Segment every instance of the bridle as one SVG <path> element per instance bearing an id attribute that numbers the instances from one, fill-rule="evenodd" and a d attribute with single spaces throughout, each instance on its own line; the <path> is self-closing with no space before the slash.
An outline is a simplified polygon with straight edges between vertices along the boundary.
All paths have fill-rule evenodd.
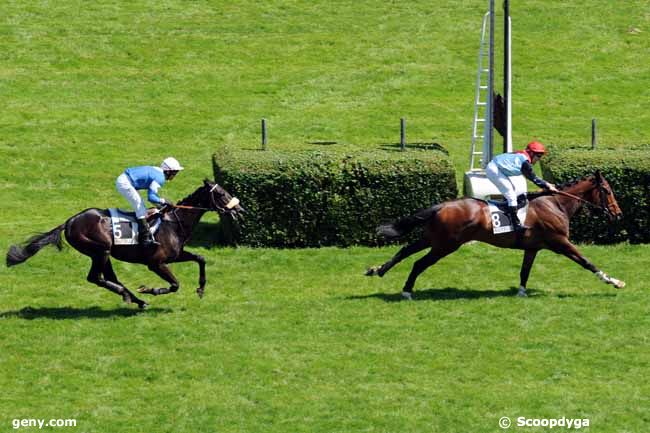
<path id="1" fill-rule="evenodd" d="M 209 211 L 226 212 L 230 212 L 231 210 L 223 207 L 218 204 L 215 199 L 213 192 L 220 186 L 215 183 L 209 191 L 209 195 L 210 203 L 212 207 L 210 208 L 196 206 L 182 205 L 177 204 L 170 206 L 174 209 L 180 208 L 181 209 Z"/>
<path id="2" fill-rule="evenodd" d="M 596 178 L 596 184 L 599 192 L 600 200 L 600 208 L 604 211 L 606 215 L 613 219 L 616 217 L 609 207 L 608 196 L 613 193 L 604 187 L 601 177 L 597 175 Z"/>
<path id="3" fill-rule="evenodd" d="M 216 182 L 213 187 L 209 189 L 209 196 L 211 204 L 216 211 L 220 212 L 224 212 L 227 210 L 217 204 L 213 194 L 214 190 L 218 188 L 219 186 Z"/>
<path id="4" fill-rule="evenodd" d="M 211 207 L 194 206 L 177 204 L 173 205 L 169 204 L 167 208 L 162 208 L 160 215 L 169 213 L 173 215 L 174 222 L 180 227 L 181 233 L 183 238 L 187 238 L 187 232 L 182 221 L 177 212 L 178 209 L 184 209 L 202 211 L 216 211 L 220 213 L 226 213 L 230 214 L 239 203 L 239 200 L 233 197 L 225 208 L 218 204 L 214 196 L 214 192 L 219 186 L 217 183 L 208 190 Z M 225 195 L 225 191 L 220 193 L 221 196 Z"/>
<path id="5" fill-rule="evenodd" d="M 614 218 L 615 216 L 613 212 L 609 208 L 607 198 L 607 196 L 612 193 L 606 189 L 603 185 L 600 177 L 595 175 L 595 186 L 598 190 L 600 199 L 600 204 L 596 204 L 582 198 L 573 194 L 558 190 L 557 194 L 565 196 L 574 199 L 592 207 L 602 210 L 608 217 Z"/>

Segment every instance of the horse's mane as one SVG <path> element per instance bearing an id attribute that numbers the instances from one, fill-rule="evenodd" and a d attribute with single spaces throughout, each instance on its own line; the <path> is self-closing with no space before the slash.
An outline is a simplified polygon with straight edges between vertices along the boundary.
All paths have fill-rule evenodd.
<path id="1" fill-rule="evenodd" d="M 179 204 L 183 204 L 196 203 L 198 198 L 197 196 L 198 196 L 205 186 L 206 185 L 203 185 L 193 192 L 178 202 Z M 208 181 L 207 178 L 206 181 Z"/>
<path id="2" fill-rule="evenodd" d="M 573 186 L 594 176 L 595 175 L 587 175 L 577 179 L 573 179 L 565 182 L 561 184 L 556 184 L 556 188 L 560 190 L 564 190 Z M 543 191 L 539 191 L 527 193 L 527 197 L 529 201 L 533 200 L 540 197 L 553 195 L 550 191 L 545 190 Z"/>
<path id="3" fill-rule="evenodd" d="M 555 185 L 557 189 L 565 189 L 570 187 L 587 179 L 588 175 L 584 177 L 579 178 L 581 179 L 572 179 L 562 183 L 558 185 Z"/>
<path id="4" fill-rule="evenodd" d="M 588 179 L 594 176 L 595 175 L 586 175 L 588 176 L 583 176 L 582 178 L 570 180 L 563 183 L 559 185 L 556 185 L 557 188 L 562 190 L 570 187 L 578 183 Z"/>

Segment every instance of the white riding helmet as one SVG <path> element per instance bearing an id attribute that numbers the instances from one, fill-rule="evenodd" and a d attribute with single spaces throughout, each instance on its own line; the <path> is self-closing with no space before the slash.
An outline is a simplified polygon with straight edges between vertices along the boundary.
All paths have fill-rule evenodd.
<path id="1" fill-rule="evenodd" d="M 180 164 L 175 158 L 171 157 L 166 157 L 168 158 L 165 158 L 161 165 L 161 169 L 164 171 L 179 171 L 183 170 L 183 168 Z"/>

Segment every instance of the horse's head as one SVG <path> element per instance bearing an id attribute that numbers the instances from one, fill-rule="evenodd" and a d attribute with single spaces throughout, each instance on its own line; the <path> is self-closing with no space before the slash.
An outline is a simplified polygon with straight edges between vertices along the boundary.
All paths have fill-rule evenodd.
<path id="1" fill-rule="evenodd" d="M 241 218 L 245 210 L 239 203 L 238 199 L 234 197 L 218 184 L 210 181 L 206 179 L 202 188 L 204 190 L 206 199 L 204 206 L 221 214 L 226 214 L 231 216 L 236 219 Z"/>
<path id="2" fill-rule="evenodd" d="M 613 192 L 609 184 L 599 171 L 596 171 L 592 180 L 595 186 L 592 190 L 591 202 L 601 207 L 608 217 L 610 221 L 620 220 L 622 217 L 622 212 L 617 202 Z"/>

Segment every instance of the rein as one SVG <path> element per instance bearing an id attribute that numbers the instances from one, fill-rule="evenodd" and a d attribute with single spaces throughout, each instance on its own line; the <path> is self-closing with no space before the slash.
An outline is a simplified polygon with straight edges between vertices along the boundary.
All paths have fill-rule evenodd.
<path id="1" fill-rule="evenodd" d="M 220 186 L 216 183 L 209 191 L 209 196 L 211 203 L 214 206 L 211 208 L 202 207 L 177 204 L 170 204 L 170 210 L 179 209 L 197 210 L 204 211 L 211 211 L 224 212 L 232 209 L 239 204 L 239 199 L 232 197 L 226 207 L 220 206 L 215 200 L 213 193 L 215 189 Z"/>
<path id="2" fill-rule="evenodd" d="M 190 206 L 184 205 L 174 205 L 170 206 L 173 208 L 177 208 L 193 210 L 200 210 L 209 211 L 212 209 L 201 207 Z"/>
<path id="3" fill-rule="evenodd" d="M 594 207 L 594 208 L 603 210 L 607 215 L 613 215 L 602 197 L 603 191 L 600 191 L 601 195 L 601 199 L 602 203 L 600 205 L 593 203 L 573 194 L 558 190 L 556 194 L 562 195 L 573 199 Z M 600 188 L 600 184 L 597 180 L 596 188 Z"/>
<path id="4" fill-rule="evenodd" d="M 555 194 L 559 194 L 582 202 L 588 205 L 595 206 L 593 207 L 599 208 L 603 208 L 602 206 L 598 205 L 595 204 L 582 198 L 572 194 L 563 191 L 557 190 L 559 191 L 552 193 Z"/>
<path id="5" fill-rule="evenodd" d="M 174 210 L 172 210 L 172 212 L 180 229 L 182 233 L 182 237 L 187 239 L 187 235 L 183 225 L 183 223 L 180 219 L 176 211 Z"/>

